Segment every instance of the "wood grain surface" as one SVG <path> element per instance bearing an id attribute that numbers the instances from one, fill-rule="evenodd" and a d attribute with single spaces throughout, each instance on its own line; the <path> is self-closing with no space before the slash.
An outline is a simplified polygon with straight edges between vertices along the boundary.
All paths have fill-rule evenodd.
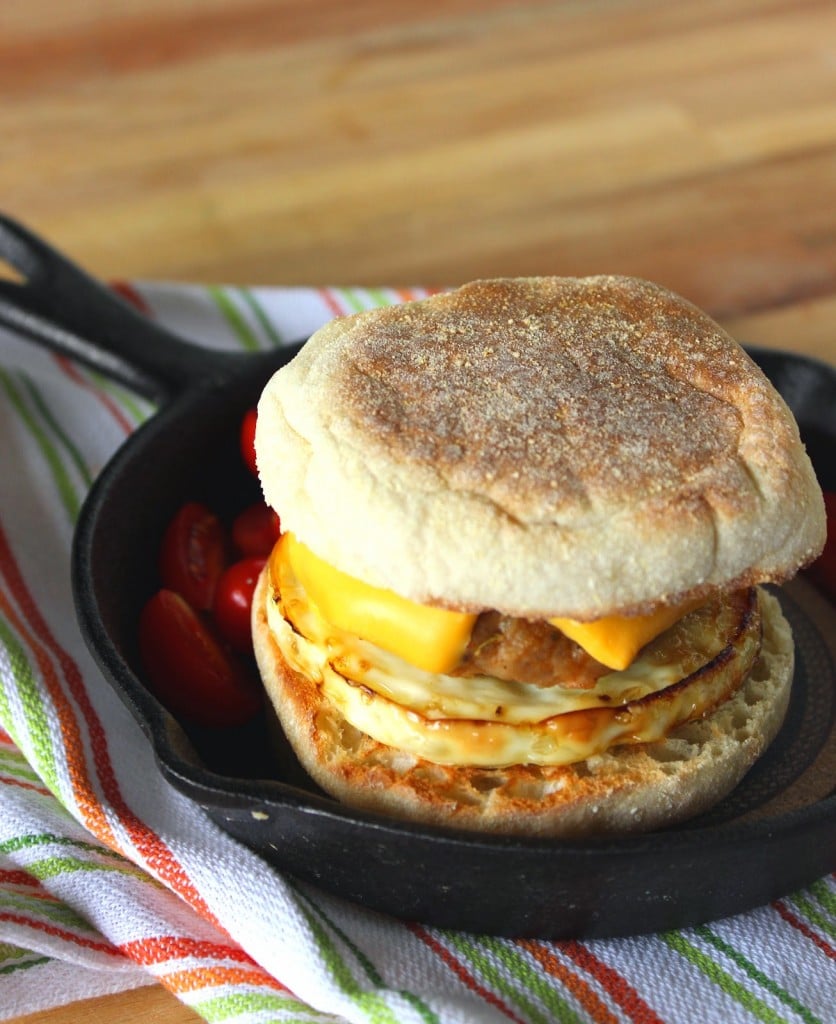
<path id="1" fill-rule="evenodd" d="M 824 0 L 588 0 L 503 2 L 499 0 L 164 0 L 12 0 L 0 6 L 0 206 L 42 232 L 99 276 L 268 284 L 452 284 L 485 275 L 610 272 L 642 274 L 676 289 L 718 317 L 743 340 L 836 357 L 836 5 Z M 157 986 L 36 1015 L 41 1024 L 185 1023 L 199 1018 Z"/>

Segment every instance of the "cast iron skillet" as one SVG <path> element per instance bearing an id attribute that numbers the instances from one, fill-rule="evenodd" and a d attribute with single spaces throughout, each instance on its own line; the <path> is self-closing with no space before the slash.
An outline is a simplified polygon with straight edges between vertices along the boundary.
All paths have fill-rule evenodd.
<path id="1" fill-rule="evenodd" d="M 157 586 L 154 570 L 160 535 L 176 508 L 186 500 L 202 500 L 228 517 L 257 497 L 257 486 L 241 465 L 236 438 L 241 416 L 254 403 L 269 375 L 293 354 L 295 347 L 256 356 L 208 352 L 152 324 L 17 223 L 0 217 L 0 254 L 24 280 L 0 283 L 0 321 L 40 343 L 69 354 L 161 403 L 159 410 L 113 457 L 94 484 L 78 521 L 73 552 L 73 584 L 81 631 L 104 675 L 136 717 L 155 753 L 161 774 L 228 832 L 285 871 L 368 907 L 431 924 L 488 933 L 545 937 L 614 936 L 687 925 L 761 905 L 836 868 L 836 795 L 804 792 L 805 771 L 823 757 L 833 759 L 836 686 L 833 659 L 816 627 L 793 598 L 783 599 L 800 643 L 793 707 L 778 741 L 735 793 L 714 811 L 687 826 L 629 839 L 576 842 L 508 839 L 418 826 L 345 808 L 319 792 L 303 774 L 280 739 L 278 759 L 271 751 L 267 718 L 221 735 L 174 721 L 146 689 L 135 643 L 140 606 Z M 832 368 L 803 358 L 761 351 L 754 353 L 794 408 L 826 486 L 836 487 L 832 454 L 836 430 L 836 376 Z M 790 810 L 770 810 L 788 792 Z"/>

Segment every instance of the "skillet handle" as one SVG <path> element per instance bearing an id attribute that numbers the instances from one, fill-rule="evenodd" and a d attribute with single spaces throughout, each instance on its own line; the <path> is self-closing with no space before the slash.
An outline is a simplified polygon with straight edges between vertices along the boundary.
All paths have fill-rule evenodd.
<path id="1" fill-rule="evenodd" d="M 156 401 L 166 400 L 198 381 L 224 380 L 239 355 L 199 347 L 150 320 L 33 233 L 8 216 L 0 213 L 0 259 L 19 272 L 20 280 L 0 280 L 0 323 L 55 351 L 81 361 L 108 377 Z"/>

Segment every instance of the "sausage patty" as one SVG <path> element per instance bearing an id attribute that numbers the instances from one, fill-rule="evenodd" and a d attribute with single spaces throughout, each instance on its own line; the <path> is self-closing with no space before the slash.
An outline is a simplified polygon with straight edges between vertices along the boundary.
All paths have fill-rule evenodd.
<path id="1" fill-rule="evenodd" d="M 611 670 L 588 654 L 576 643 L 545 621 L 534 621 L 503 615 L 495 610 L 481 614 L 475 624 L 461 664 L 453 674 L 463 676 L 489 675 L 502 679 L 529 683 L 539 686 L 561 685 L 573 688 L 591 688 L 597 679 Z"/>

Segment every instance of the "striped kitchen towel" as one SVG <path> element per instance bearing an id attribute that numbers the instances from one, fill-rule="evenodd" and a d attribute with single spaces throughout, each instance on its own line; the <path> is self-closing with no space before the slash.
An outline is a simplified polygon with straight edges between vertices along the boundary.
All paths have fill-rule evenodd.
<path id="1" fill-rule="evenodd" d="M 490 938 L 398 922 L 287 879 L 219 830 L 198 808 L 162 781 L 143 734 L 100 675 L 78 634 L 68 580 L 72 529 L 87 488 L 114 450 L 152 410 L 150 404 L 70 362 L 0 331 L 0 1019 L 41 1009 L 48 1005 L 159 981 L 208 1021 L 406 1022 L 448 1024 L 459 1022 L 666 1022 L 833 1022 L 836 1018 L 836 881 L 832 876 L 769 906 L 702 927 L 631 939 L 552 942 Z M 244 289 L 141 285 L 122 289 L 151 314 L 208 346 L 262 349 L 304 336 L 335 315 L 424 294 L 386 289 Z"/>

